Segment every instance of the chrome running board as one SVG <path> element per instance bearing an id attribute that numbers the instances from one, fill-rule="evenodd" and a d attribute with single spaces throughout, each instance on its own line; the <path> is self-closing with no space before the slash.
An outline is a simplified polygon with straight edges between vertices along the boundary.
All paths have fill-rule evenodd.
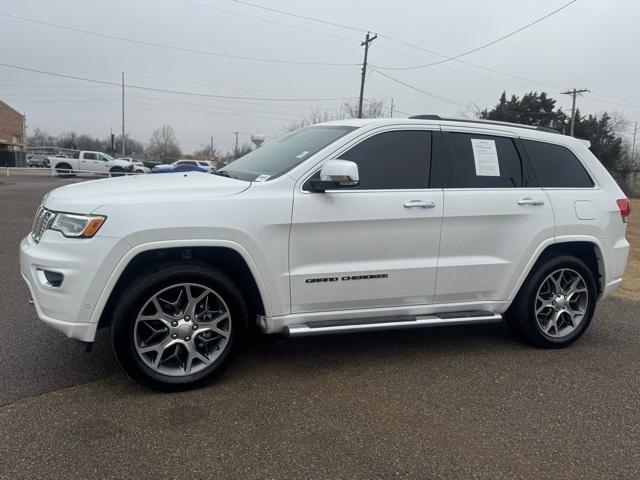
<path id="1" fill-rule="evenodd" d="M 338 321 L 320 321 L 307 324 L 291 325 L 285 327 L 285 331 L 290 337 L 313 336 L 331 334 L 361 332 L 384 330 L 419 328 L 438 326 L 459 325 L 490 323 L 502 321 L 502 315 L 490 312 L 476 311 L 466 311 L 464 312 L 451 312 L 421 316 L 406 316 L 384 317 Z"/>

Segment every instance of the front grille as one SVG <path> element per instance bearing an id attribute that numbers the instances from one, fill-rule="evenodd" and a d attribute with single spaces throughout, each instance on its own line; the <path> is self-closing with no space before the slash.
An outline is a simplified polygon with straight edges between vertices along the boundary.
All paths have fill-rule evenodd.
<path id="1" fill-rule="evenodd" d="M 33 224 L 31 234 L 32 237 L 35 242 L 38 243 L 44 233 L 50 226 L 55 216 L 54 213 L 41 206 L 37 212 Z"/>

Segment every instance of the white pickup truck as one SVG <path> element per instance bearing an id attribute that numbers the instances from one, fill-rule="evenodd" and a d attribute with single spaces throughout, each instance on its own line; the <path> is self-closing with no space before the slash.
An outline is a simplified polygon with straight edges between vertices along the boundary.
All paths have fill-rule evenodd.
<path id="1" fill-rule="evenodd" d="M 61 175 L 66 175 L 85 172 L 118 175 L 134 172 L 134 164 L 125 160 L 117 160 L 105 153 L 94 151 L 79 151 L 74 154 L 72 158 L 65 158 L 49 157 L 51 168 Z"/>

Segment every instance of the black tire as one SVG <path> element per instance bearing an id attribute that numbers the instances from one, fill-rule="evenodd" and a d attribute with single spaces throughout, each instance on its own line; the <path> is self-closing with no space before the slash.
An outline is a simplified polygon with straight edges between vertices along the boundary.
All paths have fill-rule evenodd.
<path id="1" fill-rule="evenodd" d="M 245 342 L 248 326 L 247 306 L 241 292 L 226 274 L 205 264 L 195 263 L 167 263 L 155 271 L 145 272 L 132 281 L 126 288 L 119 300 L 112 317 L 111 328 L 111 342 L 116 357 L 122 367 L 134 380 L 151 389 L 169 392 L 180 391 L 201 387 L 208 384 L 221 375 L 229 366 Z M 229 340 L 215 361 L 199 372 L 190 375 L 176 376 L 165 375 L 152 369 L 144 363 L 136 349 L 134 335 L 135 322 L 138 314 L 143 306 L 154 294 L 163 289 L 184 282 L 198 283 L 214 290 L 224 301 L 228 307 L 231 319 Z"/>
<path id="2" fill-rule="evenodd" d="M 568 255 L 543 258 L 539 261 L 525 281 L 505 316 L 506 321 L 516 335 L 529 344 L 541 348 L 562 348 L 570 345 L 583 335 L 592 321 L 596 304 L 597 296 L 596 282 L 592 271 L 583 261 L 576 257 Z M 569 269 L 578 273 L 583 279 L 587 289 L 588 297 L 584 315 L 577 328 L 565 336 L 556 337 L 545 334 L 537 321 L 535 313 L 538 291 L 547 277 L 558 269 Z"/>
<path id="3" fill-rule="evenodd" d="M 111 167 L 110 173 L 112 177 L 116 177 L 123 176 L 124 172 L 124 171 L 122 168 L 118 167 L 113 167 L 112 169 Z"/>

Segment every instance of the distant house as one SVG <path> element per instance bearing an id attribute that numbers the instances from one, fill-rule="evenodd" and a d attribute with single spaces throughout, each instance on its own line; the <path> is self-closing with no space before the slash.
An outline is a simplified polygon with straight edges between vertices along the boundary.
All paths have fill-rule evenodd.
<path id="1" fill-rule="evenodd" d="M 0 166 L 19 166 L 24 164 L 24 116 L 4 102 L 0 100 Z"/>

